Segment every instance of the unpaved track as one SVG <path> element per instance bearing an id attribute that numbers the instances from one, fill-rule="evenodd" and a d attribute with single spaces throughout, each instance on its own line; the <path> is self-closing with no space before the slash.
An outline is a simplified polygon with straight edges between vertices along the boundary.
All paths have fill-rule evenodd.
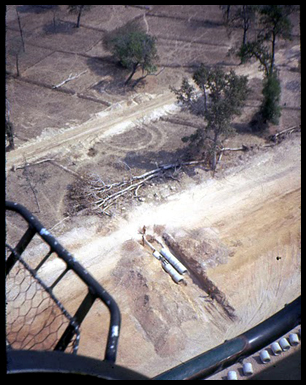
<path id="1" fill-rule="evenodd" d="M 300 160 L 301 151 L 299 137 L 254 156 L 249 163 L 234 169 L 231 174 L 219 179 L 210 180 L 173 196 L 165 203 L 158 205 L 143 204 L 131 212 L 126 219 L 118 219 L 108 235 L 96 233 L 84 227 L 77 228 L 61 237 L 61 242 L 75 255 L 115 298 L 121 310 L 123 319 L 118 359 L 118 363 L 152 376 L 170 368 L 247 330 L 272 315 L 300 294 L 300 203 L 301 199 Z M 228 263 L 208 270 L 208 275 L 226 295 L 230 303 L 235 309 L 237 318 L 235 322 L 230 321 L 219 311 L 210 307 L 201 297 L 204 293 L 189 281 L 187 287 L 175 285 L 162 271 L 156 262 L 137 242 L 140 238 L 138 231 L 145 225 L 151 233 L 154 225 L 165 226 L 167 232 L 174 234 L 183 230 L 196 239 L 197 229 L 211 228 L 229 248 L 232 252 Z M 101 358 L 101 340 L 98 331 L 101 326 L 101 314 L 97 311 L 83 330 L 80 353 Z M 149 306 L 144 306 L 143 301 L 145 296 L 150 299 Z M 137 274 L 141 274 L 143 281 L 137 282 Z M 71 287 L 67 299 L 71 306 Z M 78 291 L 75 287 L 75 299 Z"/>
<path id="2" fill-rule="evenodd" d="M 171 196 L 163 203 L 144 203 L 128 212 L 124 218 L 117 217 L 108 222 L 100 223 L 100 218 L 91 218 L 90 226 L 83 217 L 75 220 L 76 227 L 59 237 L 60 243 L 70 251 L 113 296 L 119 305 L 122 315 L 122 327 L 118 355 L 118 364 L 131 368 L 149 376 L 154 376 L 241 333 L 269 317 L 300 294 L 300 248 L 301 154 L 300 139 L 297 135 L 272 148 L 259 152 L 242 165 L 225 171 L 223 175 L 197 185 L 193 185 Z M 159 265 L 139 243 L 140 239 L 139 230 L 145 225 L 151 233 L 155 226 L 165 226 L 165 232 L 176 235 L 183 231 L 196 241 L 200 230 L 207 228 L 214 232 L 229 249 L 231 256 L 227 264 L 220 265 L 207 271 L 209 277 L 226 296 L 237 317 L 235 321 L 230 321 L 218 307 L 204 301 L 205 293 L 189 280 L 187 286 L 175 285 L 162 270 Z M 112 111 L 109 115 L 102 114 L 77 127 L 47 138 L 40 138 L 7 154 L 7 169 L 45 157 L 65 155 L 81 142 L 85 150 L 94 142 L 119 133 L 133 126 L 137 120 L 149 117 L 162 108 L 173 105 L 175 98 L 169 93 L 140 104 Z M 92 310 L 82 326 L 80 353 L 102 359 L 107 331 L 108 312 L 100 305 Z M 59 290 L 60 299 L 70 312 L 74 313 L 77 305 L 84 296 L 84 285 L 66 280 Z M 58 266 L 50 261 L 43 269 L 44 279 L 49 280 L 58 273 Z M 30 250 L 31 255 L 36 255 L 35 250 Z"/>
<path id="3" fill-rule="evenodd" d="M 55 135 L 44 137 L 39 137 L 16 149 L 6 154 L 6 170 L 8 171 L 14 166 L 16 167 L 24 164 L 25 160 L 29 163 L 46 156 L 59 155 L 63 155 L 70 151 L 70 147 L 77 146 L 80 142 L 84 151 L 96 142 L 108 136 L 120 133 L 132 126 L 139 121 L 148 118 L 161 109 L 167 111 L 167 108 L 171 109 L 176 101 L 176 97 L 173 93 L 167 92 L 151 99 L 140 104 L 134 103 L 128 106 L 119 108 L 117 110 L 113 109 L 110 113 L 104 112 L 96 115 L 86 122 L 76 127 L 68 129 Z"/>
<path id="4" fill-rule="evenodd" d="M 58 238 L 61 244 L 75 256 L 115 299 L 123 316 L 117 363 L 140 372 L 151 377 L 171 368 L 251 328 L 272 315 L 300 295 L 301 254 L 300 245 L 301 163 L 300 137 L 296 136 L 283 142 L 278 146 L 257 153 L 247 163 L 227 171 L 223 176 L 190 187 L 169 197 L 164 203 L 145 203 L 133 209 L 123 218 L 118 217 L 102 223 L 100 217 L 80 217 L 75 219 L 76 226 Z M 206 270 L 208 276 L 226 296 L 230 304 L 235 310 L 236 319 L 231 321 L 217 304 L 204 301 L 206 293 L 188 278 L 187 285 L 176 285 L 162 269 L 160 265 L 140 243 L 141 237 L 139 231 L 145 225 L 149 234 L 154 232 L 154 226 L 164 227 L 166 232 L 175 236 L 184 233 L 186 238 L 197 242 L 202 229 L 213 231 L 230 251 L 228 262 Z M 96 304 L 82 325 L 79 354 L 103 359 L 104 348 L 108 325 L 108 312 L 102 305 Z M 72 315 L 83 298 L 87 288 L 76 279 L 68 278 L 60 283 L 55 293 Z M 41 269 L 41 279 L 52 282 L 62 267 L 55 261 L 49 261 Z M 28 250 L 26 258 L 44 254 L 38 245 Z M 197 260 L 201 261 L 201 255 L 196 255 Z"/>

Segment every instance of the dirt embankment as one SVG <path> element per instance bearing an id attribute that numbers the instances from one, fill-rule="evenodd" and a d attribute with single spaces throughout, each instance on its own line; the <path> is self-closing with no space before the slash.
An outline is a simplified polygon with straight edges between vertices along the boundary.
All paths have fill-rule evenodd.
<path id="1" fill-rule="evenodd" d="M 205 261 L 205 254 L 208 254 L 212 257 L 216 258 L 216 254 L 225 253 L 227 252 L 222 249 L 222 245 L 214 246 L 210 243 L 204 240 L 205 241 L 198 240 L 191 238 L 186 234 L 183 239 L 175 239 L 170 235 L 164 232 L 163 238 L 168 246 L 172 249 L 176 257 L 185 265 L 194 284 L 195 284 L 206 293 L 209 300 L 217 302 L 229 318 L 230 320 L 235 321 L 235 310 L 229 303 L 225 295 L 208 276 L 206 269 L 202 266 Z M 210 249 L 208 253 L 203 254 L 203 245 L 205 249 Z M 191 246 L 190 243 L 200 243 L 200 245 L 195 245 Z"/>

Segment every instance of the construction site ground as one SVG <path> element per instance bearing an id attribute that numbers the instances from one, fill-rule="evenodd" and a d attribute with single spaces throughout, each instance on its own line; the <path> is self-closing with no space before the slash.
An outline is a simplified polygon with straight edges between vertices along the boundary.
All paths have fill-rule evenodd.
<path id="1" fill-rule="evenodd" d="M 229 37 L 217 5 L 94 6 L 82 16 L 80 29 L 73 28 L 76 16 L 66 12 L 65 5 L 43 10 L 27 5 L 20 6 L 8 5 L 6 17 L 7 29 L 7 97 L 10 103 L 10 117 L 15 127 L 15 149 L 6 153 L 6 199 L 19 202 L 29 209 L 88 270 L 116 300 L 122 313 L 122 324 L 117 363 L 152 377 L 247 330 L 272 315 L 300 295 L 301 253 L 300 245 L 301 167 L 301 144 L 299 131 L 292 133 L 275 145 L 267 140 L 269 135 L 300 124 L 300 51 L 298 15 L 294 15 L 293 40 L 279 42 L 276 59 L 282 85 L 282 116 L 279 126 L 271 126 L 266 133 L 253 133 L 249 124 L 261 101 L 261 73 L 256 62 L 242 66 L 226 54 L 241 35 L 236 29 Z M 169 86 L 179 87 L 183 76 L 191 77 L 195 66 L 202 62 L 216 64 L 248 76 L 252 91 L 241 116 L 234 123 L 238 133 L 225 141 L 224 147 L 250 146 L 249 152 L 225 152 L 214 176 L 202 165 L 185 166 L 160 178 L 153 179 L 138 191 L 138 197 L 128 195 L 111 208 L 111 217 L 92 212 L 71 199 L 68 189 L 78 181 L 76 175 L 98 174 L 105 183 L 113 183 L 185 158 L 189 150 L 180 138 L 194 132 L 194 126 L 203 123 L 179 108 Z M 103 34 L 134 19 L 140 20 L 148 32 L 157 37 L 161 71 L 159 75 L 147 77 L 145 82 L 135 89 L 123 88 L 126 74 L 110 58 L 101 43 Z M 141 232 L 145 225 L 147 234 L 162 239 L 163 233 L 170 234 L 182 247 L 195 271 L 200 269 L 220 290 L 233 310 L 230 318 L 223 305 L 212 300 L 192 274 L 185 277 L 186 284 L 175 284 L 142 242 Z M 82 326 L 79 353 L 102 359 L 108 326 L 107 309 L 97 303 Z M 84 295 L 84 285 L 77 281 L 63 280 L 56 293 L 70 312 L 74 312 Z M 16 51 L 20 42 L 16 6 L 23 26 L 26 51 L 19 54 L 20 77 L 16 77 Z M 9 215 L 6 220 L 9 241 L 13 243 L 23 232 L 21 224 Z M 53 259 L 43 267 L 41 274 L 47 282 L 57 275 L 60 267 Z M 38 239 L 34 239 L 26 255 L 29 262 L 43 251 Z M 57 89 L 51 88 L 72 74 L 87 72 Z"/>

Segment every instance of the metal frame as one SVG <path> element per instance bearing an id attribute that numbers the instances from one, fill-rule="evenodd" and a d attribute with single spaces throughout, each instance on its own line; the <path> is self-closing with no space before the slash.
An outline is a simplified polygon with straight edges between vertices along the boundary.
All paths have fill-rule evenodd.
<path id="1" fill-rule="evenodd" d="M 203 380 L 216 373 L 245 358 L 262 349 L 288 332 L 301 323 L 301 297 L 299 297 L 274 315 L 250 330 L 228 341 L 226 341 L 221 345 L 202 354 L 188 361 L 153 378 L 153 380 Z"/>
<path id="2" fill-rule="evenodd" d="M 8 373 L 15 375 L 17 380 L 18 375 L 33 375 L 33 379 L 37 379 L 37 375 L 43 376 L 47 379 L 53 374 L 57 375 L 62 380 L 62 375 L 69 375 L 68 377 L 73 375 L 80 376 L 80 379 L 94 379 L 96 378 L 106 380 L 148 380 L 148 378 L 129 369 L 111 363 L 107 361 L 102 361 L 88 357 L 63 353 L 54 351 L 49 352 L 43 351 L 26 351 L 12 350 L 7 353 L 7 365 Z"/>
<path id="3" fill-rule="evenodd" d="M 30 273 L 35 276 L 41 267 L 48 259 L 53 252 L 66 263 L 66 268 L 64 271 L 51 286 L 45 289 L 52 294 L 53 289 L 68 272 L 72 270 L 88 287 L 88 292 L 69 325 L 59 340 L 54 350 L 61 351 L 65 350 L 75 334 L 76 325 L 80 325 L 96 300 L 101 300 L 109 310 L 110 316 L 110 323 L 105 352 L 105 360 L 114 363 L 116 359 L 118 342 L 120 331 L 121 321 L 121 317 L 119 309 L 115 301 L 107 291 L 88 273 L 65 248 L 60 245 L 59 243 L 27 209 L 21 205 L 7 200 L 5 206 L 7 210 L 13 211 L 22 216 L 28 224 L 28 228 L 16 246 L 11 252 L 6 261 L 6 277 L 17 261 L 21 258 L 22 254 L 33 238 L 37 234 L 49 245 L 50 249 L 48 253 L 34 270 L 30 268 Z"/>

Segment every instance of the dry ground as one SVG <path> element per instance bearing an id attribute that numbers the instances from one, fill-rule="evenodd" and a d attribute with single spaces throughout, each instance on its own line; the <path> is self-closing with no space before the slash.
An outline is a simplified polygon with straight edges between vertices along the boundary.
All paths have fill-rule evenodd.
<path id="1" fill-rule="evenodd" d="M 148 11 L 141 6 L 95 6 L 83 16 L 80 29 L 74 29 L 75 15 L 68 14 L 63 6 L 38 13 L 35 6 L 7 6 L 7 69 L 10 73 L 7 82 L 7 94 L 11 107 L 11 117 L 16 129 L 16 149 L 6 154 L 6 198 L 18 201 L 32 211 L 114 297 L 122 311 L 122 327 L 118 358 L 118 363 L 151 376 L 155 375 L 250 328 L 271 315 L 300 294 L 300 151 L 300 134 L 294 134 L 275 147 L 225 155 L 214 179 L 201 166 L 183 169 L 177 178 L 156 180 L 140 191 L 143 202 L 130 198 L 113 207 L 112 218 L 91 215 L 80 209 L 71 214 L 67 197 L 68 187 L 76 181 L 73 175 L 49 162 L 23 168 L 26 163 L 51 158 L 75 173 L 97 173 L 108 183 L 153 169 L 158 164 L 169 163 L 185 157 L 186 149 L 180 137 L 193 133 L 189 116 L 177 109 L 174 97 L 169 91 L 169 85 L 179 86 L 183 75 L 189 76 L 198 63 L 220 64 L 248 75 L 253 91 L 242 116 L 234 123 L 239 133 L 225 144 L 234 147 L 244 144 L 262 145 L 266 143 L 263 136 L 252 134 L 248 124 L 260 102 L 260 74 L 257 64 L 240 66 L 226 54 L 238 37 L 236 30 L 229 38 L 217 5 L 153 5 Z M 147 77 L 147 82 L 136 90 L 123 89 L 120 85 L 124 79 L 121 69 L 116 67 L 101 45 L 103 33 L 137 17 L 151 33 L 158 37 L 160 66 L 165 68 L 158 77 Z M 220 304 L 207 302 L 207 293 L 188 276 L 186 286 L 176 284 L 164 273 L 159 264 L 141 244 L 139 230 L 145 225 L 151 234 L 165 231 L 189 249 L 190 254 L 224 294 L 235 311 L 235 319 L 231 321 Z M 282 104 L 286 103 L 279 127 L 270 127 L 271 133 L 300 123 L 300 74 L 297 69 L 300 52 L 297 19 L 293 41 L 279 43 L 277 57 L 282 84 Z M 83 326 L 80 350 L 81 354 L 102 358 L 107 325 L 103 320 L 107 311 L 97 304 Z M 82 284 L 63 282 L 58 294 L 72 313 L 84 291 Z M 8 216 L 7 223 L 11 241 L 21 235 L 21 224 Z M 24 30 L 26 53 L 21 53 L 16 12 L 18 8 Z M 56 90 L 51 88 L 73 73 L 79 73 L 86 70 L 86 74 Z M 43 270 L 44 278 L 50 281 L 60 266 L 52 261 Z M 27 257 L 30 262 L 41 249 L 36 239 Z M 20 77 L 16 78 L 15 55 L 19 52 Z"/>

